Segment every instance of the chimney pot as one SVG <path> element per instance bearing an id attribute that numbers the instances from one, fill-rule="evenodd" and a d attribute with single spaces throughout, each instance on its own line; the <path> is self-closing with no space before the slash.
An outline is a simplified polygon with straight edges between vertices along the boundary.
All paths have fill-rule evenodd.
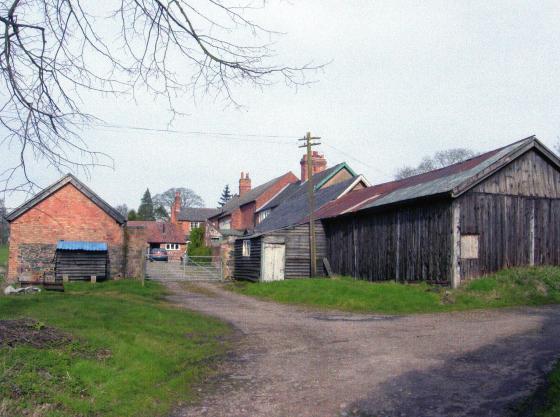
<path id="1" fill-rule="evenodd" d="M 248 172 L 246 173 L 242 172 L 241 175 L 239 182 L 239 196 L 241 196 L 251 190 L 251 180 Z"/>
<path id="2" fill-rule="evenodd" d="M 322 154 L 317 151 L 312 151 L 312 175 L 316 174 L 325 170 L 327 166 L 327 162 L 325 158 L 324 159 L 324 154 Z M 302 183 L 308 179 L 307 172 L 307 154 L 304 154 L 300 161 L 301 171 L 301 178 Z"/>

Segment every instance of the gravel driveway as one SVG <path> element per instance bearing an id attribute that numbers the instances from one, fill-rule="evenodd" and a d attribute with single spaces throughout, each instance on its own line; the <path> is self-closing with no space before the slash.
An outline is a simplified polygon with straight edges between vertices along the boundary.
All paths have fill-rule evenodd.
<path id="1" fill-rule="evenodd" d="M 233 324 L 241 333 L 234 356 L 224 364 L 223 376 L 203 387 L 203 401 L 198 405 L 177 411 L 176 417 L 196 416 L 227 417 L 430 416 L 504 416 L 518 402 L 535 389 L 560 353 L 560 307 L 530 308 L 395 317 L 318 311 L 256 300 L 224 290 L 215 284 L 197 284 L 203 291 L 186 290 L 177 283 L 168 283 L 174 294 L 169 298 L 181 306 L 220 318 Z"/>

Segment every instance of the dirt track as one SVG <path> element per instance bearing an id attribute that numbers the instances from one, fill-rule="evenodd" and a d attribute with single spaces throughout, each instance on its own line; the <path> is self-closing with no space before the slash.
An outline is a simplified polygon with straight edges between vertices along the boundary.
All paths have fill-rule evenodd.
<path id="1" fill-rule="evenodd" d="M 528 394 L 543 380 L 543 376 L 560 352 L 560 307 L 534 308 L 399 317 L 323 312 L 259 301 L 226 291 L 214 284 L 196 284 L 214 292 L 214 296 L 185 290 L 176 283 L 168 283 L 174 294 L 170 299 L 184 307 L 218 317 L 232 323 L 242 334 L 234 358 L 226 363 L 223 376 L 208 391 L 199 405 L 178 411 L 176 416 L 251 417 L 403 416 L 504 416 L 513 405 Z"/>

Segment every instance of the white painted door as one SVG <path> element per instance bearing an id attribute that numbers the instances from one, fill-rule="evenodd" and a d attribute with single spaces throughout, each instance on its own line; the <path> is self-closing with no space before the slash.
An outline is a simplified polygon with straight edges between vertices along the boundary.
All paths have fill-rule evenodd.
<path id="1" fill-rule="evenodd" d="M 265 243 L 263 245 L 263 254 L 261 268 L 261 281 L 271 281 L 284 280 L 285 250 L 285 244 Z"/>

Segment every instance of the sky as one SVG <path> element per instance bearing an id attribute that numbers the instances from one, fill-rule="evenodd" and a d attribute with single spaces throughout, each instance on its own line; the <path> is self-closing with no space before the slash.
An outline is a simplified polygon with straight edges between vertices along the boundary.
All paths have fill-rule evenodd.
<path id="1" fill-rule="evenodd" d="M 110 204 L 137 207 L 146 187 L 154 194 L 173 187 L 189 187 L 200 195 L 209 207 L 215 207 L 225 183 L 236 193 L 240 171 L 249 172 L 255 186 L 290 170 L 299 176 L 299 163 L 302 153 L 297 140 L 308 131 L 321 138 L 322 145 L 316 149 L 324 153 L 330 166 L 346 160 L 355 171 L 364 174 L 372 184 L 391 180 L 399 166 L 418 164 L 423 157 L 446 148 L 467 147 L 480 152 L 496 148 L 534 134 L 548 146 L 553 147 L 560 135 L 560 3 L 552 1 L 454 1 L 278 0 L 267 2 L 266 9 L 254 11 L 253 19 L 267 28 L 285 33 L 275 39 L 276 62 L 291 65 L 328 63 L 323 70 L 310 74 L 311 84 L 294 89 L 281 82 L 263 89 L 241 86 L 233 92 L 243 107 L 239 109 L 209 97 L 194 101 L 189 95 L 178 99 L 187 115 L 176 118 L 171 126 L 166 103 L 140 93 L 136 98 L 92 96 L 84 103 L 85 109 L 118 128 L 91 126 L 84 130 L 83 137 L 91 149 L 105 152 L 113 158 L 114 168 L 97 167 L 91 175 L 79 177 Z M 59 177 L 59 173 L 38 161 L 30 170 L 41 185 L 47 186 Z M 5 165 L 15 157 L 13 150 L 0 146 L 0 164 Z M 6 195 L 7 207 L 15 207 L 25 199 L 25 194 Z M 142 130 L 136 128 L 171 129 L 176 133 Z"/>

